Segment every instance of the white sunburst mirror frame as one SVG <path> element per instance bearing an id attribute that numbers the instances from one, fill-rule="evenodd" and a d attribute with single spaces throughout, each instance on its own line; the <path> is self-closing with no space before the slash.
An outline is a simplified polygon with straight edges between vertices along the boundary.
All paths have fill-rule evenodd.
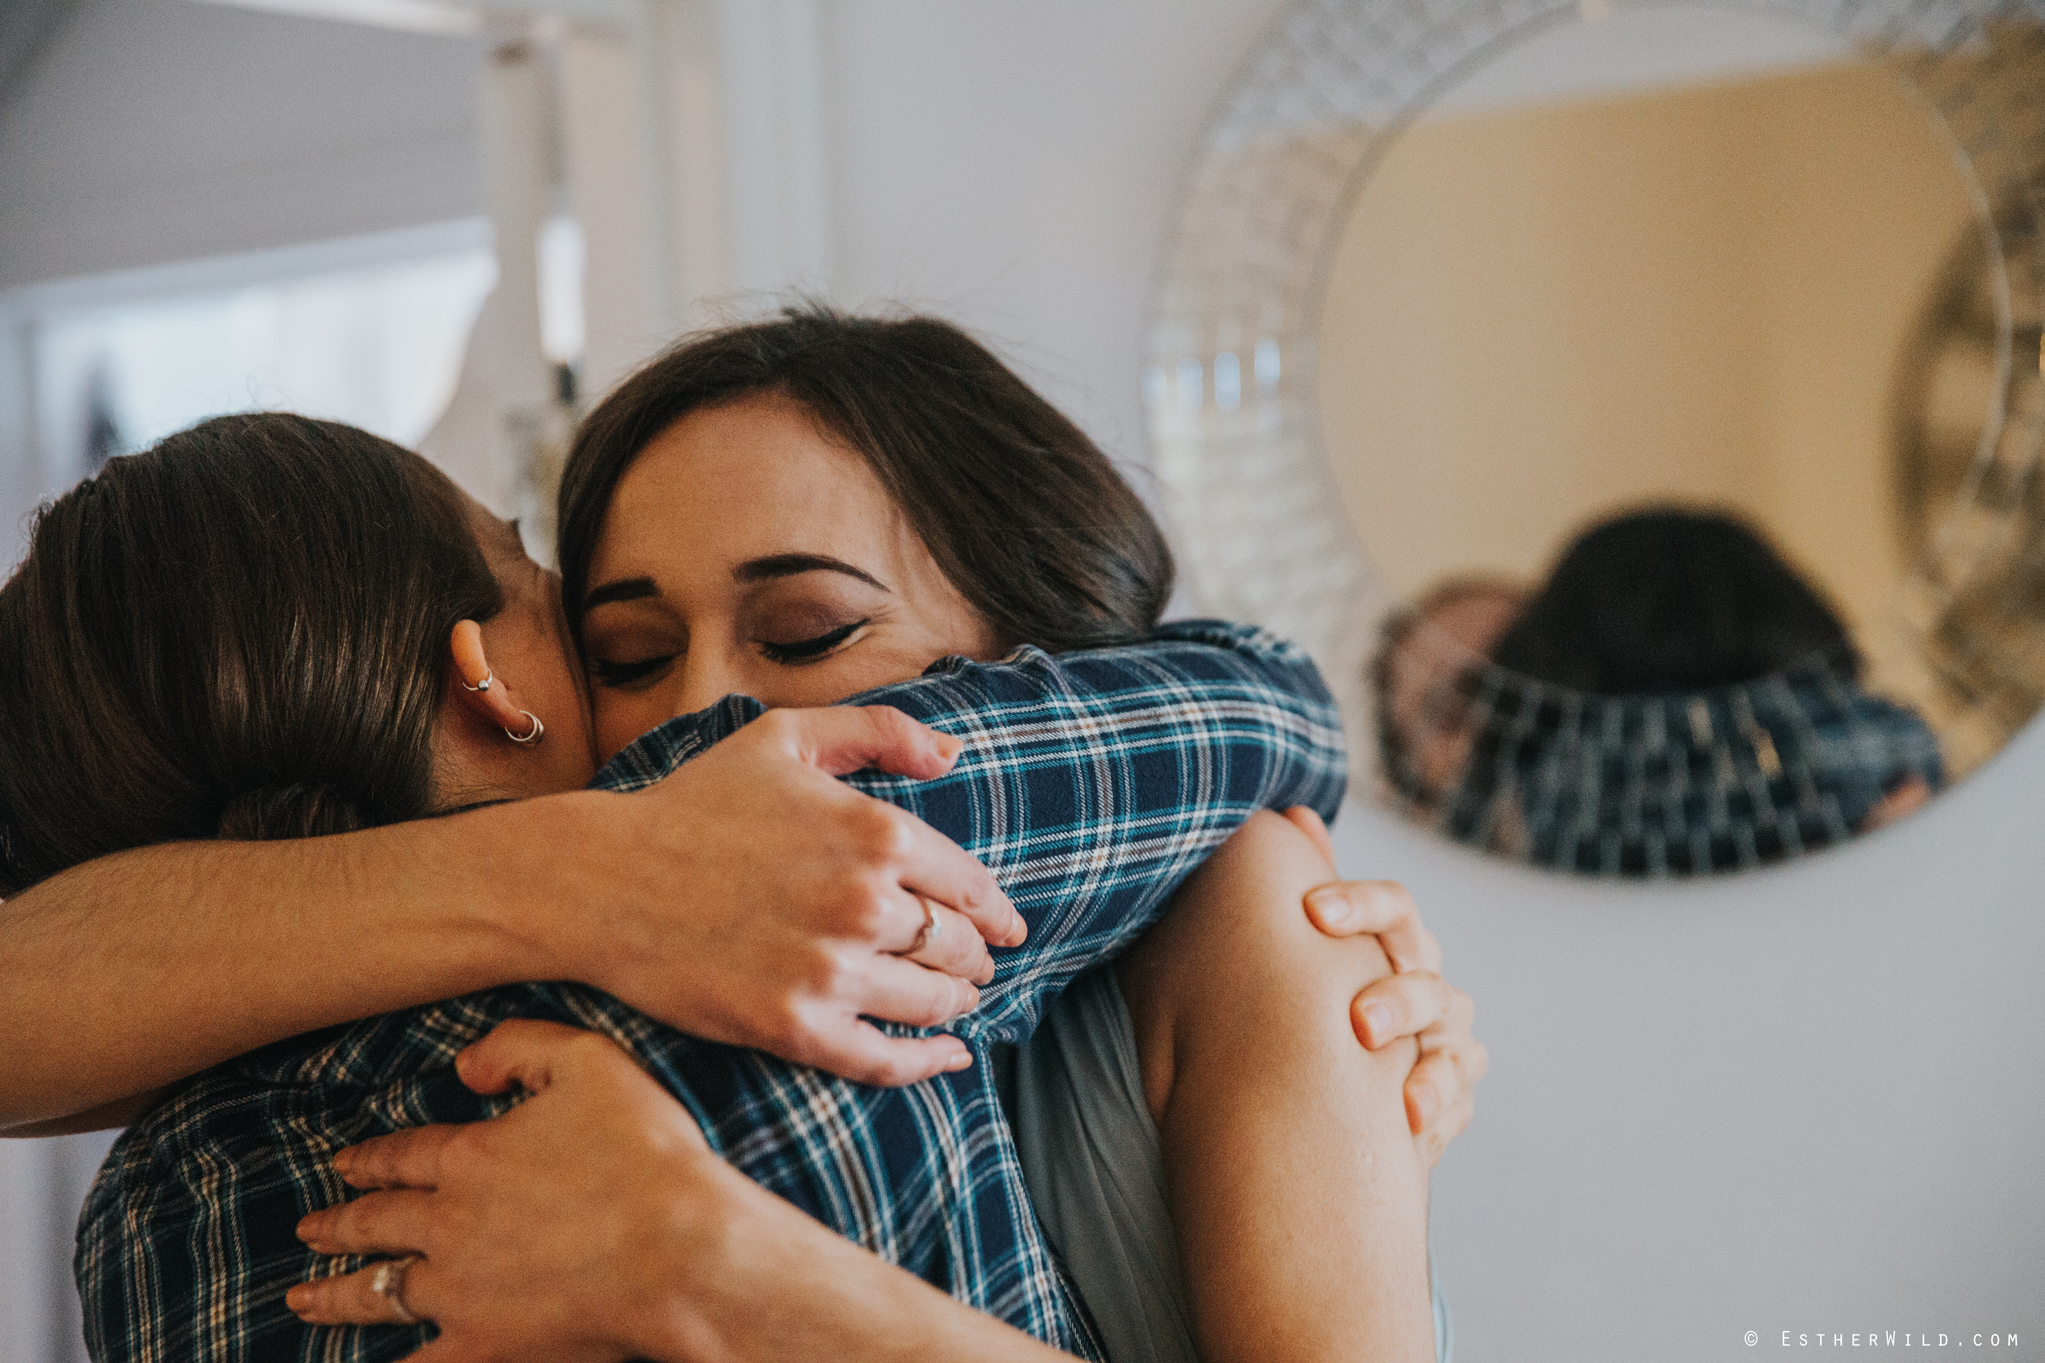
<path id="1" fill-rule="evenodd" d="M 1272 23 L 1205 131 L 1181 194 L 1148 320 L 1145 398 L 1152 457 L 1189 583 L 1202 610 L 1258 623 L 1309 648 L 1341 701 L 1357 753 L 1369 728 L 1364 668 L 1389 599 L 1346 515 L 1321 439 L 1315 352 L 1326 281 L 1352 205 L 1397 137 L 1439 98 L 1504 52 L 1555 28 L 1612 14 L 1611 0 L 1297 0 Z M 1791 21 L 1890 65 L 1943 127 L 1968 182 L 1986 243 L 1999 319 L 1998 379 L 1970 473 L 1927 557 L 1907 582 L 1898 607 L 1921 633 L 2019 528 L 2020 505 L 1987 506 L 1978 495 L 1984 485 L 2027 487 L 2038 467 L 2045 430 L 2045 356 L 2015 345 L 2014 314 L 2038 315 L 2045 288 L 2038 250 L 2004 250 L 2010 233 L 2045 228 L 2045 92 L 2023 73 L 2036 71 L 2045 0 L 1688 0 L 1681 8 Z M 1623 4 L 1627 10 L 1674 9 L 1676 5 Z"/>

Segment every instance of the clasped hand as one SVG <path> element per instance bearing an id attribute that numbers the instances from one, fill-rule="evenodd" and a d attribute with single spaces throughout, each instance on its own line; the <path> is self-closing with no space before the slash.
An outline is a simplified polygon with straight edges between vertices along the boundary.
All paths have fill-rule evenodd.
<path id="1" fill-rule="evenodd" d="M 582 901 L 532 926 L 559 975 L 592 983 L 641 1011 L 698 1037 L 758 1049 L 866 1084 L 904 1085 L 971 1063 L 957 1037 L 889 1037 L 867 1018 L 933 1028 L 973 1009 L 994 968 L 987 946 L 1015 946 L 1026 938 L 1025 922 L 982 864 L 914 816 L 844 785 L 837 776 L 867 767 L 922 780 L 948 773 L 964 745 L 887 707 L 771 710 L 655 786 L 629 794 L 597 794 L 600 836 L 566 849 Z"/>

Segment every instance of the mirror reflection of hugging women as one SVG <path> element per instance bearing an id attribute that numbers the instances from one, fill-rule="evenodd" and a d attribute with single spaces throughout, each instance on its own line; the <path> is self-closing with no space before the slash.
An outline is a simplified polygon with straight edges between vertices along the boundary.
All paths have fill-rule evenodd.
<path id="1" fill-rule="evenodd" d="M 1482 656 L 1465 665 L 1453 714 L 1458 774 L 1436 801 L 1438 825 L 1453 836 L 1575 872 L 1642 876 L 1699 874 L 1751 867 L 1849 840 L 1914 811 L 1945 783 L 1937 735 L 1915 711 L 1867 689 L 1864 658 L 1839 614 L 1757 529 L 1727 511 L 1657 505 L 1606 518 L 1578 535 Z"/>
<path id="2" fill-rule="evenodd" d="M 27 562 L 1 594 L 5 879 L 9 919 L 35 979 L 104 988 L 63 963 L 235 925 L 216 955 L 132 1002 L 157 1030 L 187 1027 L 208 1061 L 269 1041 L 161 1098 L 120 1140 L 85 1210 L 77 1264 L 96 1358 L 401 1357 L 422 1342 L 414 1311 L 440 1324 L 439 1356 L 756 1356 L 820 1313 L 837 1357 L 876 1356 L 918 1338 L 1020 1357 L 1037 1345 L 958 1302 L 1074 1354 L 1132 1356 L 1328 1356 L 1417 1357 L 1434 1353 L 1425 1246 L 1425 1166 L 1463 1122 L 1481 1060 L 1464 1001 L 1424 967 L 1391 977 L 1375 938 L 1323 939 L 1299 906 L 1331 872 L 1312 829 L 1259 811 L 1302 804 L 1332 813 L 1343 771 L 1329 698 L 1295 649 L 1226 625 L 1153 628 L 1170 583 L 1162 539 L 1096 449 L 982 349 L 943 324 L 802 316 L 696 340 L 625 384 L 584 426 L 563 493 L 565 614 L 514 538 L 415 457 L 347 429 L 285 417 L 221 418 L 111 467 L 44 512 Z M 350 917 L 405 933 L 408 912 L 490 933 L 455 845 L 464 830 L 552 888 L 533 833 L 496 808 L 402 830 L 381 825 L 567 789 L 588 778 L 593 731 L 601 796 L 555 797 L 569 832 L 623 819 L 663 857 L 704 829 L 649 828 L 644 801 L 700 771 L 711 827 L 768 827 L 781 864 L 694 845 L 686 854 L 730 891 L 753 870 L 774 886 L 702 935 L 707 978 L 648 986 L 678 965 L 649 923 L 584 951 L 600 970 L 524 970 L 474 949 L 440 961 L 344 941 Z M 635 1189 L 574 1183 L 607 1148 L 696 1172 L 733 1215 L 716 1245 L 773 1224 L 782 1257 L 733 1267 L 756 1309 L 731 1317 L 690 1296 L 716 1274 L 664 1276 L 654 1240 L 618 1236 Z M 796 996 L 812 1027 L 760 1028 L 744 994 L 821 935 L 780 902 L 847 825 L 884 849 L 837 960 L 870 977 Z M 457 1168 L 422 1151 L 542 1148 L 576 1117 L 550 1101 L 557 1085 L 639 1114 L 499 1189 L 550 1211 L 520 1235 L 471 1236 L 432 1215 Z M 108 1056 L 106 1022 L 55 1035 L 45 1017 L 24 1087 L 51 1117 L 176 1078 L 175 1044 L 137 1038 L 138 1061 Z M 891 815 L 814 772 L 799 792 L 822 817 L 792 830 L 749 789 L 777 750 L 811 756 L 861 788 L 921 817 Z M 293 1294 L 319 1266 L 297 1223 L 341 1198 L 334 1152 L 376 1136 L 347 1172 L 379 1191 L 304 1228 L 318 1249 L 407 1256 Z M 1390 892 L 1344 886 L 1317 910 L 1330 934 L 1389 924 Z M 513 1299 L 462 1273 L 509 1241 L 547 1288 Z M 965 743 L 865 711 L 836 733 L 780 706 L 832 704 L 860 692 Z M 298 844 L 295 863 L 259 846 L 160 848 L 57 874 L 98 855 L 177 839 L 297 837 L 361 830 Z M 988 862 L 1027 925 L 1027 942 L 999 897 L 927 841 L 933 828 Z M 729 1042 L 761 1043 L 909 1086 L 858 1084 Z M 1402 965 L 1439 960 L 1410 915 L 1384 941 Z M 395 1010 L 354 1023 L 324 967 L 340 966 L 352 995 Z M 564 625 L 590 660 L 590 709 L 567 674 Z M 856 1022 L 844 1002 L 856 1012 L 952 1026 L 948 1038 Z M 879 1256 L 803 1238 L 794 1207 Z M 538 1096 L 467 1135 L 438 1126 L 502 1113 L 514 1080 Z M 720 1184 L 704 1145 L 780 1203 Z M 1005 949 L 993 963 L 958 945 L 976 924 Z M 544 1023 L 609 1037 L 606 1062 Z M 301 878 L 284 893 L 241 886 L 279 871 Z M 567 975 L 625 988 L 509 983 Z M 978 977 L 977 994 L 922 965 Z M 652 1284 L 613 1312 L 622 1282 Z M 562 1262 L 582 1242 L 610 1257 Z"/>

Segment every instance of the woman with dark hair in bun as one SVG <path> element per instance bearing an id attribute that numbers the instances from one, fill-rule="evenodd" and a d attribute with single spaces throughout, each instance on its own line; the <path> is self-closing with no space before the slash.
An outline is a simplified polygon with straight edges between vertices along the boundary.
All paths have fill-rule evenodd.
<path id="1" fill-rule="evenodd" d="M 507 1018 L 568 1024 L 606 1034 L 688 1107 L 715 1152 L 787 1201 L 967 1303 L 1082 1355 L 1100 1347 L 1025 1198 L 989 1064 L 995 1043 L 1024 1039 L 1065 982 L 1134 939 L 1182 881 L 1178 910 L 1114 976 L 1089 976 L 1092 1008 L 1018 1062 L 1018 1088 L 1085 1107 L 1073 1067 L 1113 1056 L 1128 1131 L 1158 1120 L 1191 1292 L 1190 1325 L 1213 1356 L 1429 1351 L 1423 1167 L 1467 1114 L 1467 1020 L 1442 1018 L 1423 1068 L 1374 1020 L 1368 1002 L 1398 1006 L 1416 1031 L 1453 1001 L 1428 970 L 1370 986 L 1351 1034 L 1350 997 L 1386 969 L 1372 942 L 1312 944 L 1299 899 L 1329 871 L 1310 840 L 1258 807 L 1332 803 L 1341 779 L 1325 693 L 1298 654 L 1251 633 L 1206 625 L 1143 639 L 1169 586 L 1161 540 L 1096 450 L 980 349 L 947 328 L 809 316 L 705 338 L 666 358 L 604 404 L 579 442 L 563 514 L 572 609 L 594 669 L 601 790 L 654 789 L 759 743 L 800 746 L 797 711 L 761 708 L 832 704 L 856 693 L 966 737 L 966 751 L 924 729 L 842 743 L 822 764 L 857 768 L 882 749 L 910 781 L 867 773 L 851 784 L 921 812 L 928 825 L 867 815 L 872 836 L 899 843 L 932 826 L 990 860 L 1029 926 L 992 969 L 952 955 L 966 928 L 912 883 L 872 897 L 874 969 L 940 958 L 981 981 L 915 1020 L 932 1024 L 977 1001 L 948 1037 L 914 1036 L 935 1080 L 877 1089 L 665 1028 L 610 995 L 575 985 L 507 985 L 277 1044 L 202 1076 L 127 1132 L 88 1206 L 78 1261 L 97 1355 L 217 1357 L 314 1348 L 348 1357 L 397 1357 L 422 1339 L 402 1323 L 430 1315 L 448 1356 L 516 1313 L 461 1271 L 490 1249 L 419 1220 L 451 1168 L 420 1185 L 417 1151 L 471 1149 L 514 1138 L 390 1132 L 501 1111 L 487 1095 L 577 1069 L 536 1021 L 458 1072 L 454 1056 Z M 566 622 L 508 532 L 405 453 L 320 422 L 225 418 L 114 466 L 44 514 L 29 561 L 0 595 L 0 629 L 33 663 L 4 669 L 9 880 L 18 889 L 94 853 L 169 839 L 332 832 L 557 790 L 589 776 L 588 721 L 559 644 Z M 562 1307 L 500 1349 L 694 1357 L 707 1345 L 678 1306 L 594 1324 L 573 1309 L 581 1276 L 560 1274 Z M 897 493 L 877 448 L 962 484 L 1020 457 L 1006 495 L 1019 551 L 996 554 L 929 528 L 964 504 Z M 292 1319 L 277 1294 L 319 1263 L 294 1236 L 297 1218 L 334 1200 L 333 1151 L 381 1134 L 347 1171 L 359 1183 L 408 1185 L 307 1223 L 318 1248 L 416 1254 L 292 1298 L 310 1319 L 389 1324 L 330 1335 Z M 803 365 L 845 378 L 838 392 L 921 392 L 933 416 L 892 428 L 801 384 Z M 339 1021 L 311 1006 L 254 1024 L 276 1037 Z M 212 975 L 215 983 L 289 945 L 289 926 Z M 1066 635 L 1048 635 L 1027 608 L 1064 594 Z M 1040 1143 L 1060 1149 L 1101 1130 L 1083 1111 Z M 576 1238 L 555 1224 L 524 1248 L 538 1262 Z M 110 779 L 116 799 L 48 775 L 68 769 Z M 1425 932 L 1408 921 L 1400 953 L 1429 965 Z M 1418 1079 L 1419 1144 L 1399 1094 Z M 1170 1244 L 1146 1250 L 1159 1274 L 1178 1269 Z M 153 609 L 158 592 L 186 592 L 200 604 Z M 879 1271 L 839 1259 L 845 1283 Z M 912 1299 L 875 1285 L 869 1304 Z"/>

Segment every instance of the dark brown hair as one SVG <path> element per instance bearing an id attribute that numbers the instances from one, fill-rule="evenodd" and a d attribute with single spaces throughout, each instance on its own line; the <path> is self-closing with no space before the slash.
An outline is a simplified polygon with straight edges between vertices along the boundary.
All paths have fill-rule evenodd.
<path id="1" fill-rule="evenodd" d="M 1860 680 L 1863 660 L 1841 618 L 1760 532 L 1735 515 L 1715 510 L 1659 506 L 1623 514 L 1597 523 L 1574 540 L 1492 653 L 1498 666 L 1542 682 L 1596 695 L 1658 695 L 1740 684 L 1819 659 L 1848 683 Z"/>
<path id="2" fill-rule="evenodd" d="M 1142 503 L 1095 444 L 984 347 L 950 323 L 924 316 L 897 320 L 855 317 L 813 307 L 789 311 L 776 320 L 715 331 L 686 341 L 627 380 L 591 413 L 578 434 L 564 473 L 559 524 L 564 596 L 578 644 L 591 559 L 617 484 L 644 447 L 692 412 L 759 394 L 782 394 L 806 407 L 825 432 L 864 457 L 949 581 L 1007 644 L 1032 643 L 1051 651 L 1126 643 L 1151 631 L 1170 597 L 1174 567 L 1164 537 Z"/>
<path id="3" fill-rule="evenodd" d="M 278 414 L 217 417 L 135 456 L 120 457 L 39 513 L 27 558 L 0 591 L 0 892 L 13 893 L 72 864 L 125 848 L 179 839 L 313 836 L 427 814 L 432 800 L 431 728 L 444 695 L 448 635 L 457 620 L 495 615 L 502 598 L 452 484 L 417 455 L 351 427 Z"/>

